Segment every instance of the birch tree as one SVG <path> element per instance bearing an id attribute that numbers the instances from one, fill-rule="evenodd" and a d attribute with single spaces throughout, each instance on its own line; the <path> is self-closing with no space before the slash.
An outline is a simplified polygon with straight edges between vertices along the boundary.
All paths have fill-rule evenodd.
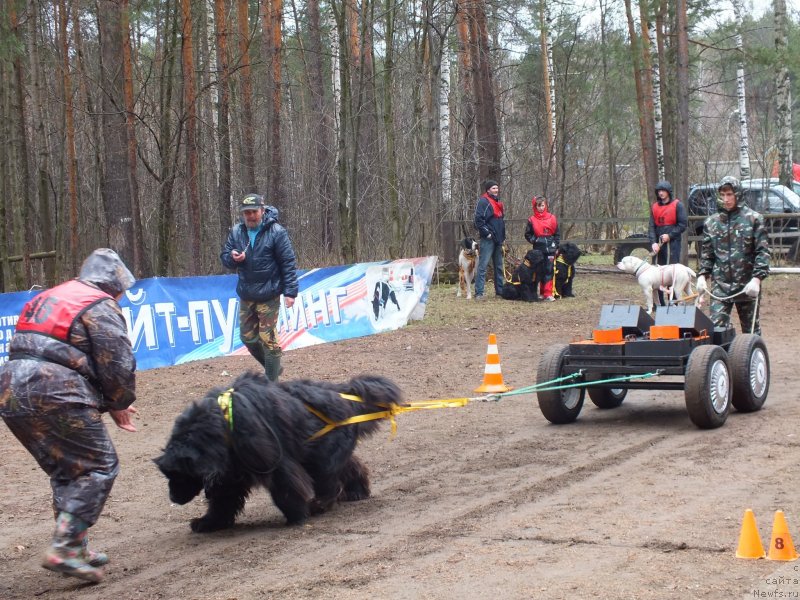
<path id="1" fill-rule="evenodd" d="M 656 157 L 656 161 L 658 172 L 658 179 L 662 180 L 666 179 L 665 170 L 665 162 L 663 136 L 663 127 L 661 93 L 661 80 L 659 58 L 656 36 L 656 29 L 654 21 L 649 21 L 647 25 L 650 49 L 650 54 L 652 69 L 652 90 L 654 134 Z"/>
<path id="2" fill-rule="evenodd" d="M 749 154 L 749 143 L 747 117 L 744 63 L 744 49 L 742 31 L 743 13 L 741 0 L 732 0 L 736 24 L 736 45 L 739 56 L 739 61 L 737 67 L 737 95 L 740 139 L 739 150 L 739 163 L 740 177 L 746 179 L 751 177 Z"/>
<path id="3" fill-rule="evenodd" d="M 787 42 L 787 23 L 786 4 L 785 0 L 774 0 L 775 36 L 775 46 L 777 61 L 776 86 L 776 113 L 778 125 L 778 157 L 780 169 L 779 176 L 780 183 L 791 188 L 793 179 L 793 172 L 791 108 L 791 85 L 788 66 L 789 60 Z"/>
<path id="4" fill-rule="evenodd" d="M 439 140 L 441 160 L 441 182 L 443 203 L 445 207 L 450 207 L 452 199 L 452 184 L 450 136 L 450 83 L 451 71 L 450 67 L 451 55 L 447 36 L 443 37 L 441 64 L 439 78 Z"/>

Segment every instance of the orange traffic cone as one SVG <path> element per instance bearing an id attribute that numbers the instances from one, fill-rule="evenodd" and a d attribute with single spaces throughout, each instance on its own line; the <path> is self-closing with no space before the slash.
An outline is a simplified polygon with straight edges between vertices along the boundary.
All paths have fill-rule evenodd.
<path id="1" fill-rule="evenodd" d="M 755 559 L 765 558 L 766 554 L 761 541 L 758 531 L 754 514 L 751 509 L 746 509 L 743 519 L 739 539 L 738 547 L 736 554 L 736 558 Z"/>
<path id="2" fill-rule="evenodd" d="M 501 370 L 500 361 L 495 334 L 489 334 L 488 346 L 484 376 L 482 385 L 475 389 L 474 392 L 491 393 L 507 392 L 513 388 L 504 384 Z"/>
<path id="3" fill-rule="evenodd" d="M 782 511 L 777 510 L 774 517 L 773 528 L 768 557 L 769 560 L 790 561 L 796 560 L 798 556 L 793 544 L 784 515 Z"/>

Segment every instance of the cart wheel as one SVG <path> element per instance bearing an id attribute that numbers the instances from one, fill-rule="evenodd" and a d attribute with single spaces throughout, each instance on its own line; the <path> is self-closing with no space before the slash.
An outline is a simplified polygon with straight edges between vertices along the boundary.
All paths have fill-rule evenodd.
<path id="1" fill-rule="evenodd" d="M 698 427 L 702 429 L 710 429 L 719 427 L 724 424 L 730 411 L 731 401 L 731 381 L 727 354 L 723 348 L 713 345 L 704 345 L 696 348 L 690 354 L 686 368 L 685 387 L 685 400 L 690 419 Z"/>
<path id="2" fill-rule="evenodd" d="M 769 359 L 765 343 L 759 335 L 751 334 L 740 334 L 735 337 L 729 348 L 728 352 L 732 375 L 732 404 L 739 412 L 754 412 L 761 409 L 767 397 L 770 377 Z"/>
<path id="3" fill-rule="evenodd" d="M 540 409 L 545 418 L 553 424 L 564 424 L 573 422 L 578 417 L 584 402 L 585 389 L 580 387 L 560 390 L 538 391 L 537 396 Z M 550 348 L 543 354 L 540 360 L 537 372 L 537 382 L 547 382 L 562 376 L 564 358 L 569 349 L 569 345 L 558 345 Z"/>
<path id="4" fill-rule="evenodd" d="M 622 403 L 626 396 L 627 392 L 627 388 L 614 388 L 588 387 L 588 394 L 592 402 L 600 409 L 610 409 L 619 407 Z"/>

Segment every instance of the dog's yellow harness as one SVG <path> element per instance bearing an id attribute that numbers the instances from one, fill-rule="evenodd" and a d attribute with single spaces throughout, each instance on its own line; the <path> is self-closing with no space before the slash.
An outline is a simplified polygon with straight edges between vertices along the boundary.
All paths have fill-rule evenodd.
<path id="1" fill-rule="evenodd" d="M 232 393 L 234 392 L 234 388 L 230 388 L 218 396 L 217 402 L 223 414 L 224 419 L 228 423 L 230 431 L 233 431 L 233 402 Z"/>
<path id="2" fill-rule="evenodd" d="M 437 400 L 413 402 L 407 405 L 401 405 L 393 403 L 387 404 L 378 404 L 383 410 L 371 413 L 353 416 L 338 422 L 334 421 L 311 406 L 306 404 L 307 409 L 327 425 L 307 439 L 309 441 L 314 440 L 341 426 L 381 419 L 390 419 L 392 436 L 396 435 L 397 427 L 395 416 L 402 413 L 425 409 L 458 407 L 464 406 L 469 402 L 469 398 L 456 398 L 448 400 Z M 338 393 L 341 398 L 355 402 L 363 403 L 363 399 L 358 396 L 342 393 Z"/>

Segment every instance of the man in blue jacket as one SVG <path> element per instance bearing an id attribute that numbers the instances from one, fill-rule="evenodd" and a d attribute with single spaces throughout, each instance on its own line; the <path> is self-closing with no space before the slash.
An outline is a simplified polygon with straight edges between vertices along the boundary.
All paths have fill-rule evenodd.
<path id="1" fill-rule="evenodd" d="M 241 222 L 232 228 L 220 256 L 223 266 L 238 272 L 237 294 L 240 298 L 239 319 L 241 340 L 253 357 L 264 367 L 266 376 L 272 381 L 277 381 L 281 370 L 281 350 L 276 331 L 281 295 L 287 308 L 291 308 L 298 293 L 295 255 L 287 230 L 278 223 L 278 210 L 274 207 L 265 205 L 263 196 L 256 194 L 247 194 L 240 204 Z"/>
<path id="2" fill-rule="evenodd" d="M 476 207 L 474 219 L 474 226 L 478 230 L 480 239 L 479 257 L 475 283 L 476 301 L 485 299 L 484 291 L 486 274 L 489 261 L 493 261 L 495 291 L 497 298 L 502 297 L 502 289 L 504 284 L 503 265 L 503 245 L 505 238 L 504 205 L 499 199 L 499 184 L 493 180 L 486 180 L 483 185 L 484 193 L 478 200 Z"/>

